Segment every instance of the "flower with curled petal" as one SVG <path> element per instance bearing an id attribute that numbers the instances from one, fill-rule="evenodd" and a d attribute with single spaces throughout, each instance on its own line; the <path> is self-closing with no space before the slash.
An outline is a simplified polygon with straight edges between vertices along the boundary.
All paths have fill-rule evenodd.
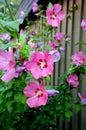
<path id="1" fill-rule="evenodd" d="M 71 74 L 67 77 L 67 81 L 69 85 L 69 86 L 73 86 L 73 87 L 77 88 L 79 84 L 78 76 L 77 75 L 73 73 L 74 74 Z"/>
<path id="2" fill-rule="evenodd" d="M 44 85 L 37 83 L 39 82 L 34 81 L 36 82 L 29 82 L 29 83 L 24 89 L 24 93 L 26 97 L 28 97 L 27 101 L 25 102 L 29 105 L 28 106 L 32 108 L 33 107 L 42 106 L 46 105 L 48 99 L 48 95 L 46 91 L 45 86 L 42 86 Z"/>

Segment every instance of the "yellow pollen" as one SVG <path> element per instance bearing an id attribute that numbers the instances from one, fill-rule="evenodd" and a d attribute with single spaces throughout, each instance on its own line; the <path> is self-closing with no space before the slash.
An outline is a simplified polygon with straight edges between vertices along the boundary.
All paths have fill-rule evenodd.
<path id="1" fill-rule="evenodd" d="M 36 93 L 37 98 L 38 97 L 42 95 L 42 91 L 40 90 L 39 89 Z"/>
<path id="2" fill-rule="evenodd" d="M 41 69 L 43 69 L 46 63 L 44 62 L 46 61 L 42 61 L 40 65 Z"/>
<path id="3" fill-rule="evenodd" d="M 51 17 L 54 19 L 56 19 L 56 17 L 53 13 Z"/>

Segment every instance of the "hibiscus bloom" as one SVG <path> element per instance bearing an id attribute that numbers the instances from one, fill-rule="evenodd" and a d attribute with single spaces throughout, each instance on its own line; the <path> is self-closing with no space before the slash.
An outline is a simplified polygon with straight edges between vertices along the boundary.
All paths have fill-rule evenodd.
<path id="1" fill-rule="evenodd" d="M 30 61 L 27 61 L 26 64 L 26 70 L 32 73 L 33 76 L 37 79 L 45 77 L 52 74 L 53 70 L 53 60 L 51 55 L 45 52 L 34 52 L 31 57 Z"/>
<path id="2" fill-rule="evenodd" d="M 56 50 L 58 47 L 59 46 L 55 43 L 50 41 L 48 43 L 52 48 L 52 50 Z"/>
<path id="3" fill-rule="evenodd" d="M 86 19 L 83 19 L 81 22 L 81 26 L 85 31 L 86 29 Z"/>
<path id="4" fill-rule="evenodd" d="M 77 88 L 79 84 L 78 77 L 76 74 L 71 74 L 67 77 L 67 81 L 69 85 L 69 86 L 73 86 L 73 87 Z"/>
<path id="5" fill-rule="evenodd" d="M 81 103 L 82 105 L 86 105 L 86 94 L 82 95 L 79 93 L 78 94 L 79 98 L 81 99 Z"/>
<path id="6" fill-rule="evenodd" d="M 63 11 L 61 11 L 61 5 L 59 4 L 53 4 L 55 5 L 50 8 L 50 6 L 46 11 L 47 24 L 50 25 L 52 25 L 54 27 L 59 27 L 61 21 L 64 19 L 65 15 Z"/>
<path id="7" fill-rule="evenodd" d="M 0 53 L 0 70 L 6 70 L 6 72 L 2 77 L 1 79 L 5 82 L 9 82 L 15 75 L 15 61 L 13 53 L 13 51 L 7 52 L 9 51 L 3 50 L 1 50 Z"/>
<path id="8" fill-rule="evenodd" d="M 0 38 L 3 42 L 5 40 L 6 41 L 10 41 L 11 39 L 11 37 L 9 33 L 5 33 L 1 35 Z"/>
<path id="9" fill-rule="evenodd" d="M 78 52 L 74 52 L 76 53 L 72 56 L 72 60 L 77 66 L 84 65 L 86 60 L 86 56 L 84 55 L 82 51 Z"/>
<path id="10" fill-rule="evenodd" d="M 33 3 L 32 11 L 35 12 L 39 11 L 38 10 L 38 4 L 37 3 Z"/>
<path id="11" fill-rule="evenodd" d="M 54 38 L 57 42 L 61 44 L 63 40 L 63 38 L 65 34 L 62 32 L 57 32 L 54 37 Z"/>
<path id="12" fill-rule="evenodd" d="M 25 102 L 29 105 L 28 106 L 32 108 L 33 107 L 42 106 L 46 105 L 46 103 L 48 99 L 48 95 L 45 88 L 42 84 L 40 84 L 37 82 L 29 82 L 29 83 L 24 89 L 24 93 L 26 97 L 28 97 L 27 101 Z"/>

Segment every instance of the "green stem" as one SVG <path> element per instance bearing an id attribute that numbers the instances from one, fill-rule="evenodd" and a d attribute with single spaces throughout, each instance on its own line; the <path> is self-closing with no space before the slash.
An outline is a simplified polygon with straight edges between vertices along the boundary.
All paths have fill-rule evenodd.
<path id="1" fill-rule="evenodd" d="M 8 8 L 11 20 L 15 21 L 14 20 L 14 19 L 9 5 L 7 1 L 8 0 L 5 0 L 7 8 Z M 16 38 L 19 39 L 18 37 L 18 33 L 16 29 L 15 28 Z"/>
<path id="2" fill-rule="evenodd" d="M 5 0 L 6 5 L 9 11 L 10 16 L 12 20 L 14 20 L 13 16 L 11 12 L 11 10 L 7 1 L 8 0 Z"/>
<path id="3" fill-rule="evenodd" d="M 68 72 L 67 73 L 67 74 L 71 74 L 74 70 L 78 68 L 78 66 L 76 66 L 69 68 Z"/>

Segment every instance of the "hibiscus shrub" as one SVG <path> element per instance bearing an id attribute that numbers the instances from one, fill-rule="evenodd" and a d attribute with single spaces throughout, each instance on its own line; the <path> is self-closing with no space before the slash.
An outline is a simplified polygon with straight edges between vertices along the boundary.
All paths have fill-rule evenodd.
<path id="1" fill-rule="evenodd" d="M 27 28 L 19 31 L 19 24 L 23 22 L 23 18 L 24 12 L 21 12 L 20 16 L 17 20 L 11 21 L 4 21 L 6 19 L 0 20 L 0 30 L 1 28 L 0 37 L 0 129 L 3 130 L 31 130 L 47 130 L 52 129 L 56 130 L 59 125 L 57 121 L 58 119 L 64 120 L 66 119 L 70 121 L 72 114 L 72 108 L 75 108 L 77 112 L 81 109 L 81 106 L 86 104 L 86 95 L 82 95 L 78 91 L 76 102 L 72 95 L 72 90 L 77 89 L 80 84 L 80 74 L 86 74 L 86 55 L 81 51 L 75 52 L 71 58 L 71 62 L 70 67 L 65 74 L 64 74 L 59 78 L 60 82 L 57 86 L 51 86 L 50 84 L 51 80 L 51 76 L 54 71 L 54 67 L 55 63 L 59 61 L 63 53 L 66 53 L 63 47 L 63 41 L 68 43 L 71 39 L 63 32 L 56 32 L 61 23 L 67 15 L 62 11 L 62 8 L 60 4 L 56 4 L 52 5 L 51 2 L 48 6 L 44 16 L 44 11 L 40 10 L 41 6 L 39 6 L 35 2 L 32 9 L 34 13 L 37 12 L 36 15 L 41 17 L 45 19 L 42 25 L 44 30 L 40 30 L 34 31 L 29 30 L 29 35 Z M 85 25 L 86 23 L 84 19 L 81 24 L 81 25 L 85 31 Z M 51 37 L 53 31 L 56 33 Z M 16 39 L 14 43 L 12 37 Z M 49 84 L 47 87 L 47 83 Z"/>

